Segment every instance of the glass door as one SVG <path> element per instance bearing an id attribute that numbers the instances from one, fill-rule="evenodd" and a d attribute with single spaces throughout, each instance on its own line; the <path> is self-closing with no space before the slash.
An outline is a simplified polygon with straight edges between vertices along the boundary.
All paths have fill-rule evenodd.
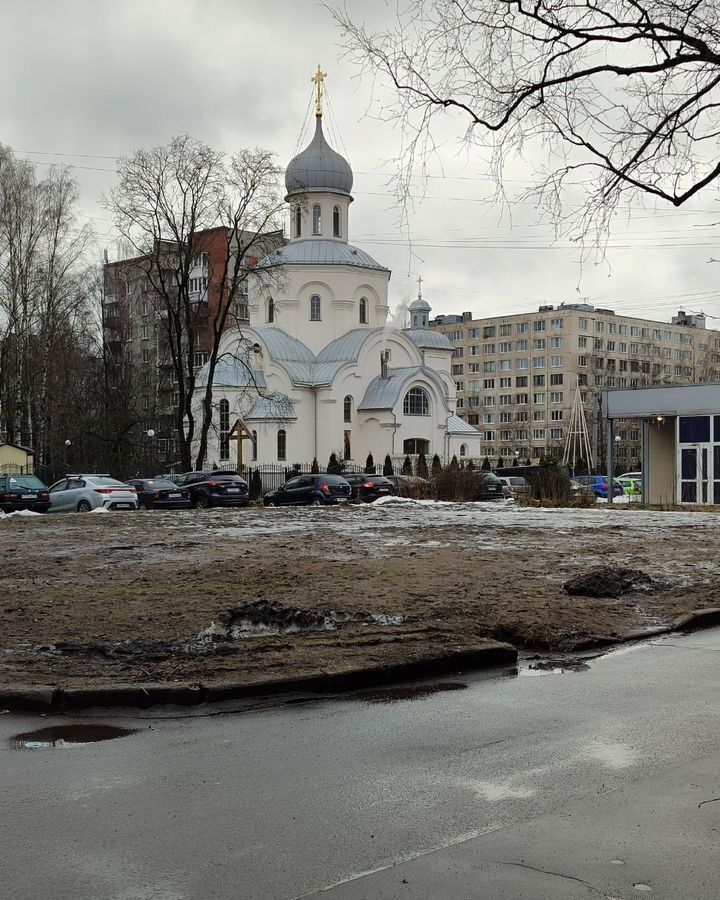
<path id="1" fill-rule="evenodd" d="M 680 503 L 698 503 L 698 447 L 682 447 L 680 451 L 680 495 L 679 499 Z"/>
<path id="2" fill-rule="evenodd" d="M 709 443 L 680 448 L 680 503 L 694 503 L 704 505 L 720 502 L 720 446 L 714 446 Z"/>

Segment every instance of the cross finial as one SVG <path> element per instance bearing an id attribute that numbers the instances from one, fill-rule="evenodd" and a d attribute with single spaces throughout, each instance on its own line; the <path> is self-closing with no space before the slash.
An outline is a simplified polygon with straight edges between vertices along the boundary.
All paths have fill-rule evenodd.
<path id="1" fill-rule="evenodd" d="M 323 114 L 322 106 L 323 90 L 322 86 L 323 82 L 327 76 L 327 73 L 323 72 L 321 67 L 319 64 L 316 74 L 311 79 L 312 82 L 316 84 L 317 89 L 316 104 L 316 116 L 320 118 Z"/>
<path id="2" fill-rule="evenodd" d="M 421 287 L 423 279 L 422 280 L 422 275 L 419 275 L 417 280 L 418 284 L 418 299 L 422 299 L 422 287 Z"/>

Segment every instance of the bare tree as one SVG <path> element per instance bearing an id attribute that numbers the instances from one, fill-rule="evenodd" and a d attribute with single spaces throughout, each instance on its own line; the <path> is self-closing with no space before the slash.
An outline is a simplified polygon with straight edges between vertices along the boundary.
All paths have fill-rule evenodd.
<path id="1" fill-rule="evenodd" d="M 203 465 L 213 413 L 213 378 L 220 355 L 220 341 L 228 325 L 234 321 L 236 307 L 257 261 L 268 251 L 268 233 L 279 231 L 284 207 L 280 185 L 280 171 L 269 151 L 244 149 L 227 162 L 221 153 L 184 135 L 173 138 L 167 146 L 138 150 L 132 157 L 120 160 L 118 184 L 106 202 L 121 235 L 139 254 L 135 264 L 149 285 L 148 296 L 154 304 L 178 399 L 174 412 L 174 426 L 182 468 L 192 468 L 193 445 L 197 447 L 195 466 Z M 190 279 L 199 254 L 207 251 L 210 238 L 223 244 L 219 272 L 214 272 L 215 296 L 196 290 Z M 207 336 L 208 378 L 198 386 L 194 358 L 200 336 Z M 198 399 L 202 410 L 196 422 Z"/>
<path id="2" fill-rule="evenodd" d="M 83 379 L 85 360 L 93 359 L 98 331 L 93 329 L 87 259 L 92 233 L 76 221 L 77 188 L 66 169 L 52 167 L 45 178 L 39 179 L 34 166 L 16 159 L 9 149 L 0 147 L 0 431 L 9 441 L 18 441 L 37 448 L 36 461 L 41 466 L 49 465 L 55 452 L 54 440 L 58 409 L 65 407 L 71 391 L 83 398 L 87 385 Z M 65 419 L 64 428 L 73 426 Z"/>
<path id="3" fill-rule="evenodd" d="M 582 234 L 606 235 L 610 217 L 622 198 L 632 202 L 645 194 L 679 207 L 719 179 L 718 138 L 720 131 L 720 7 L 715 0 L 532 0 L 407 0 L 393 29 L 375 34 L 353 21 L 347 11 L 334 12 L 350 55 L 383 80 L 389 80 L 398 96 L 390 112 L 403 126 L 405 168 L 432 148 L 433 122 L 442 113 L 464 123 L 467 142 L 492 148 L 492 167 L 500 185 L 507 157 L 515 152 L 544 150 L 536 188 L 540 200 L 558 223 L 563 223 L 563 189 L 582 180 L 585 191 L 584 209 L 573 221 Z M 398 182 L 403 189 L 408 183 L 406 174 Z"/>

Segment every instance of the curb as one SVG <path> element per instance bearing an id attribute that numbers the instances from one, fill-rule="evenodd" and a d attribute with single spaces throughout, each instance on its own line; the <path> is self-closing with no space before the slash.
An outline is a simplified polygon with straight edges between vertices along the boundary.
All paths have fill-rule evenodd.
<path id="1" fill-rule="evenodd" d="M 565 652 L 570 652 L 587 650 L 649 639 L 674 633 L 688 633 L 713 627 L 720 626 L 720 608 L 709 608 L 692 611 L 675 618 L 670 624 L 635 630 L 620 636 L 607 636 L 599 635 L 594 638 L 578 642 Z"/>
<path id="2" fill-rule="evenodd" d="M 65 687 L 53 685 L 0 684 L 0 708 L 16 711 L 58 713 L 92 707 L 133 707 L 145 709 L 157 705 L 171 704 L 185 706 L 298 692 L 321 694 L 340 693 L 397 681 L 417 679 L 466 669 L 479 670 L 517 664 L 518 651 L 508 643 L 488 642 L 474 648 L 449 652 L 439 656 L 417 658 L 411 661 L 372 668 L 347 669 L 335 672 L 320 671 L 310 675 L 254 682 L 229 681 L 200 683 L 120 683 L 95 687 Z"/>

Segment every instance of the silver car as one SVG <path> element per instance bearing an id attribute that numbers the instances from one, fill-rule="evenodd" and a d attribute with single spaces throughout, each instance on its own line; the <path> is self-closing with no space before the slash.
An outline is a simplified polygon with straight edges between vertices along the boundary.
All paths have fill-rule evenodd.
<path id="1" fill-rule="evenodd" d="M 105 474 L 71 474 L 53 484 L 49 489 L 49 493 L 51 504 L 49 512 L 85 512 L 101 507 L 111 510 L 127 509 L 134 510 L 139 506 L 135 489 Z"/>

